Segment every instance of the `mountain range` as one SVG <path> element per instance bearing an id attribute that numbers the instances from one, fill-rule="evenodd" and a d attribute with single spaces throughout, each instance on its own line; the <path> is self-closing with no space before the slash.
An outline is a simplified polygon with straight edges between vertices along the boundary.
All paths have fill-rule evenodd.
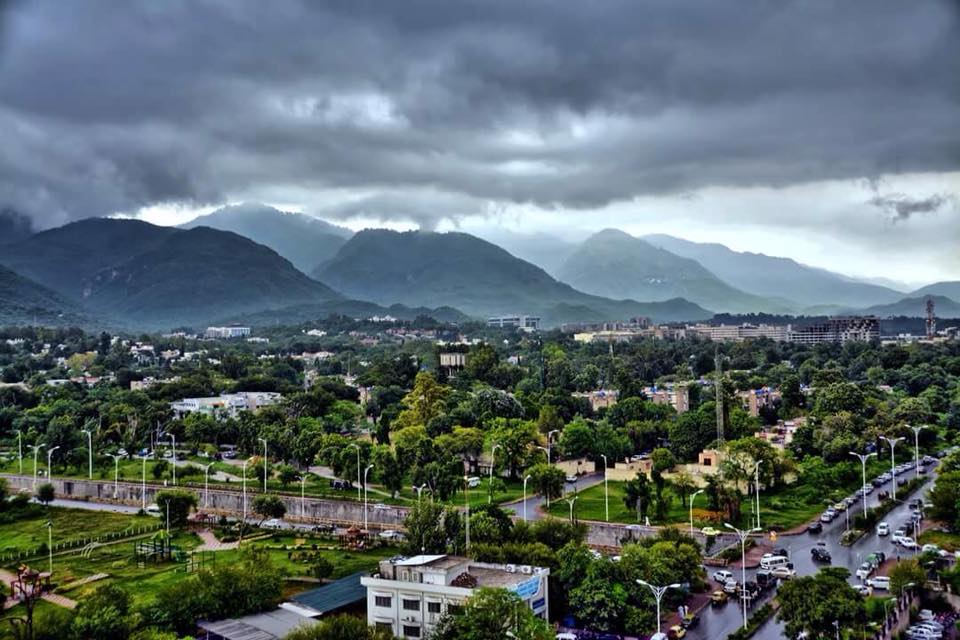
<path id="1" fill-rule="evenodd" d="M 77 306 L 51 290 L 0 265 L 0 325 L 17 325 L 40 324 L 47 326 L 87 325 L 90 319 Z"/>

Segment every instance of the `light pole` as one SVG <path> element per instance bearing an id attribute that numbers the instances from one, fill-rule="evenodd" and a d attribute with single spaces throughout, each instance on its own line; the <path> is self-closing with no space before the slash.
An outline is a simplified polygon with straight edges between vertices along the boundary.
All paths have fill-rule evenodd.
<path id="1" fill-rule="evenodd" d="M 747 624 L 747 598 L 745 586 L 746 581 L 745 576 L 745 542 L 750 534 L 760 530 L 756 528 L 749 530 L 740 530 L 728 523 L 724 523 L 724 526 L 735 532 L 739 536 L 741 544 L 742 562 L 742 571 L 741 594 L 743 614 L 743 627 L 745 628 Z"/>
<path id="2" fill-rule="evenodd" d="M 656 601 L 656 634 L 660 634 L 661 624 L 661 600 L 666 591 L 672 588 L 677 590 L 682 586 L 678 583 L 675 583 L 664 586 L 656 586 L 641 579 L 636 579 L 636 582 L 647 587 L 652 591 Z"/>
<path id="3" fill-rule="evenodd" d="M 911 426 L 910 428 L 913 430 L 915 438 L 915 479 L 919 479 L 919 472 L 920 468 L 919 461 L 919 432 L 927 427 L 924 425 L 919 426 Z"/>
<path id="4" fill-rule="evenodd" d="M 240 532 L 240 538 L 242 541 L 244 529 L 245 531 L 247 512 L 247 491 L 246 493 L 247 468 L 250 458 L 246 458 L 242 464 L 242 489 L 243 515 Z"/>
<path id="5" fill-rule="evenodd" d="M 48 529 L 48 571 L 52 576 L 53 570 L 53 556 L 52 533 L 52 520 L 47 520 L 46 526 Z"/>
<path id="6" fill-rule="evenodd" d="M 565 499 L 570 508 L 570 521 L 572 525 L 574 521 L 574 507 L 575 503 L 579 496 L 575 494 L 572 499 Z"/>
<path id="7" fill-rule="evenodd" d="M 418 506 L 420 505 L 421 501 L 422 491 L 426 489 L 429 486 L 425 483 L 415 488 L 417 492 L 417 500 Z"/>
<path id="8" fill-rule="evenodd" d="M 87 429 L 83 429 L 82 432 L 86 434 L 88 441 L 88 478 L 92 479 L 93 474 L 92 441 L 92 432 Z"/>
<path id="9" fill-rule="evenodd" d="M 551 462 L 550 453 L 550 449 L 546 447 L 541 446 L 537 446 L 537 448 L 544 452 L 547 457 L 547 464 L 549 465 Z"/>
<path id="10" fill-rule="evenodd" d="M 204 508 L 207 509 L 209 502 L 209 469 L 216 463 L 212 462 L 204 466 L 204 473 L 205 477 L 204 484 Z"/>
<path id="11" fill-rule="evenodd" d="M 527 504 L 526 500 L 527 492 L 527 482 L 533 477 L 529 474 L 524 477 L 523 482 L 523 521 L 527 523 Z"/>
<path id="12" fill-rule="evenodd" d="M 491 448 L 491 459 L 489 476 L 488 487 L 488 504 L 492 503 L 493 483 L 493 477 L 495 465 L 495 453 L 497 449 L 501 447 L 499 444 L 494 443 Z"/>
<path id="13" fill-rule="evenodd" d="M 45 444 L 40 444 L 30 445 L 33 449 L 34 454 L 33 459 L 33 488 L 36 489 L 37 479 L 37 465 L 38 453 L 39 449 L 45 446 Z"/>
<path id="14" fill-rule="evenodd" d="M 360 459 L 361 449 L 359 445 L 355 443 L 351 443 L 350 446 L 356 449 L 357 455 L 357 480 L 358 502 L 362 500 L 361 492 L 362 488 L 361 477 L 361 466 Z"/>
<path id="15" fill-rule="evenodd" d="M 548 464 L 552 463 L 552 455 L 551 457 L 552 449 L 552 438 L 553 434 L 561 432 L 558 430 L 550 430 L 547 435 L 547 450 Z"/>
<path id="16" fill-rule="evenodd" d="M 263 455 L 264 463 L 264 493 L 267 493 L 268 489 L 267 483 L 268 475 L 267 443 L 267 439 L 263 438 L 258 438 L 258 440 L 262 442 L 264 447 L 264 457 Z"/>
<path id="17" fill-rule="evenodd" d="M 173 484 L 175 487 L 177 483 L 176 478 L 176 468 L 177 458 L 176 449 L 175 438 L 174 434 L 170 433 L 169 436 L 171 440 L 172 446 L 172 454 L 171 458 L 172 466 L 172 478 Z"/>
<path id="18" fill-rule="evenodd" d="M 465 483 L 464 495 L 465 497 L 465 549 L 469 551 L 470 543 L 470 514 L 469 491 L 469 477 L 464 475 L 463 479 Z"/>
<path id="19" fill-rule="evenodd" d="M 604 463 L 604 484 L 605 506 L 605 518 L 606 522 L 610 522 L 609 513 L 609 503 L 608 482 L 607 473 L 608 465 L 607 456 L 601 453 Z"/>
<path id="20" fill-rule="evenodd" d="M 854 452 L 849 452 L 852 456 L 856 457 L 860 460 L 862 467 L 862 484 L 861 491 L 862 505 L 864 518 L 866 518 L 867 510 L 867 499 L 865 491 L 866 485 L 866 461 L 869 457 L 877 455 L 876 453 L 861 454 Z"/>
<path id="21" fill-rule="evenodd" d="M 52 456 L 54 452 L 60 448 L 60 445 L 52 448 L 48 449 L 47 454 L 48 462 L 47 466 L 48 482 L 52 485 L 53 480 L 52 465 Z"/>
<path id="22" fill-rule="evenodd" d="M 304 471 L 301 475 L 300 482 L 301 480 L 301 518 L 305 520 L 305 485 L 309 471 Z"/>
<path id="23" fill-rule="evenodd" d="M 374 465 L 370 464 L 365 468 L 363 476 L 363 492 L 364 514 L 364 530 L 367 531 L 368 529 L 368 519 L 367 504 L 368 500 L 367 479 L 368 472 L 372 469 Z"/>
<path id="24" fill-rule="evenodd" d="M 691 495 L 690 500 L 689 508 L 690 512 L 690 532 L 692 536 L 694 532 L 693 521 L 693 514 L 694 502 L 697 495 L 705 492 L 704 488 L 696 491 Z"/>
<path id="25" fill-rule="evenodd" d="M 904 437 L 888 438 L 884 436 L 880 436 L 881 439 L 887 442 L 890 448 L 891 458 L 891 469 L 892 499 L 896 502 L 896 494 L 897 482 L 895 466 L 895 459 L 894 452 L 896 444 L 905 439 Z"/>
<path id="26" fill-rule="evenodd" d="M 145 511 L 146 505 L 145 499 L 146 491 L 146 464 L 149 456 L 141 456 L 142 464 L 142 473 L 141 496 L 141 500 L 142 504 L 141 509 Z"/>
<path id="27" fill-rule="evenodd" d="M 761 530 L 760 511 L 760 495 L 759 472 L 760 466 L 764 460 L 760 460 L 755 463 L 754 475 L 755 474 L 756 507 L 756 528 Z"/>
<path id="28" fill-rule="evenodd" d="M 114 459 L 115 465 L 115 476 L 113 498 L 116 499 L 118 494 L 118 482 L 119 464 L 119 460 L 123 457 L 117 454 L 107 454 Z"/>
<path id="29" fill-rule="evenodd" d="M 19 430 L 17 430 L 18 442 L 18 457 L 19 471 L 19 475 L 23 475 L 22 444 L 22 432 Z"/>

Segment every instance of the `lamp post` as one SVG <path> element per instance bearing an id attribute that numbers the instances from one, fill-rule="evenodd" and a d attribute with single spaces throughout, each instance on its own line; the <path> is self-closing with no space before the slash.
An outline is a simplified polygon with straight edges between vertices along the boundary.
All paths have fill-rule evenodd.
<path id="1" fill-rule="evenodd" d="M 429 486 L 425 483 L 417 487 L 414 487 L 417 492 L 417 501 L 419 507 L 419 504 L 420 506 L 422 493 L 422 492 Z"/>
<path id="2" fill-rule="evenodd" d="M 927 427 L 924 425 L 919 426 L 911 426 L 910 428 L 913 430 L 915 438 L 915 478 L 919 480 L 919 472 L 920 468 L 919 461 L 919 432 Z"/>
<path id="3" fill-rule="evenodd" d="M 172 467 L 172 478 L 173 484 L 175 487 L 177 483 L 176 476 L 176 466 L 177 461 L 176 446 L 175 436 L 173 433 L 169 433 L 172 445 L 172 453 L 171 457 Z"/>
<path id="4" fill-rule="evenodd" d="M 18 438 L 18 457 L 19 471 L 19 475 L 23 474 L 22 446 L 22 433 L 20 429 L 16 431 Z"/>
<path id="5" fill-rule="evenodd" d="M 92 441 L 92 432 L 87 429 L 82 429 L 81 431 L 86 434 L 88 441 L 88 478 L 92 479 L 93 474 Z"/>
<path id="6" fill-rule="evenodd" d="M 608 463 L 607 456 L 601 453 L 604 463 L 604 486 L 605 508 L 605 518 L 606 522 L 610 522 L 609 513 L 609 504 L 608 481 L 607 475 Z"/>
<path id="7" fill-rule="evenodd" d="M 310 471 L 304 471 L 301 475 L 300 479 L 301 487 L 301 518 L 305 520 L 305 485 L 309 472 Z"/>
<path id="8" fill-rule="evenodd" d="M 37 482 L 37 465 L 38 453 L 39 449 L 45 446 L 45 444 L 40 444 L 30 445 L 33 449 L 34 454 L 33 459 L 33 488 L 35 489 Z"/>
<path id="9" fill-rule="evenodd" d="M 523 521 L 527 523 L 527 503 L 526 499 L 527 493 L 527 482 L 533 477 L 529 474 L 524 477 L 523 482 Z"/>
<path id="10" fill-rule="evenodd" d="M 541 446 L 537 446 L 537 448 L 544 452 L 547 457 L 547 462 L 548 466 L 551 463 L 550 450 L 549 448 Z"/>
<path id="11" fill-rule="evenodd" d="M 368 500 L 367 481 L 367 475 L 374 465 L 370 464 L 365 468 L 363 476 L 363 491 L 364 513 L 364 531 L 368 530 L 368 521 L 367 504 Z"/>
<path id="12" fill-rule="evenodd" d="M 491 448 L 491 459 L 489 476 L 488 487 L 488 504 L 492 503 L 493 481 L 493 477 L 495 465 L 495 453 L 497 449 L 501 447 L 501 445 L 494 443 Z"/>
<path id="13" fill-rule="evenodd" d="M 465 484 L 464 492 L 465 500 L 465 549 L 469 551 L 470 543 L 470 514 L 469 491 L 469 479 L 468 475 L 463 477 Z"/>
<path id="14" fill-rule="evenodd" d="M 113 498 L 116 499 L 118 495 L 118 482 L 119 464 L 119 460 L 123 457 L 118 454 L 107 454 L 114 460 L 115 464 L 115 476 Z"/>
<path id="15" fill-rule="evenodd" d="M 145 499 L 146 491 L 146 464 L 149 457 L 145 455 L 141 457 L 142 463 L 142 472 L 141 495 L 141 500 L 142 504 L 141 509 L 145 511 L 146 505 Z"/>
<path id="16" fill-rule="evenodd" d="M 48 531 L 48 571 L 52 576 L 53 570 L 53 556 L 52 533 L 52 520 L 48 520 L 46 524 Z"/>
<path id="17" fill-rule="evenodd" d="M 570 508 L 570 521 L 572 525 L 574 521 L 574 507 L 575 503 L 579 496 L 575 494 L 572 499 L 565 499 Z"/>
<path id="18" fill-rule="evenodd" d="M 880 436 L 881 439 L 887 442 L 890 448 L 891 458 L 891 469 L 892 499 L 896 502 L 896 493 L 897 483 L 895 467 L 895 459 L 894 452 L 896 444 L 905 439 L 904 437 L 888 438 L 884 436 Z"/>
<path id="19" fill-rule="evenodd" d="M 689 508 L 690 514 L 690 532 L 692 536 L 694 532 L 693 521 L 693 512 L 694 502 L 697 495 L 705 492 L 704 488 L 696 491 L 691 495 L 690 500 Z"/>
<path id="20" fill-rule="evenodd" d="M 207 508 L 209 503 L 209 469 L 216 463 L 212 462 L 204 466 L 204 474 L 205 478 L 204 483 L 204 508 Z"/>
<path id="21" fill-rule="evenodd" d="M 760 466 L 764 460 L 760 460 L 755 463 L 754 473 L 755 477 L 756 505 L 756 528 L 761 530 L 760 511 L 760 495 L 759 472 Z"/>
<path id="22" fill-rule="evenodd" d="M 267 483 L 268 475 L 267 443 L 267 439 L 263 438 L 258 438 L 258 440 L 262 442 L 264 447 L 264 453 L 263 457 L 264 461 L 264 493 L 267 493 L 268 489 Z"/>
<path id="23" fill-rule="evenodd" d="M 724 523 L 724 526 L 735 532 L 740 538 L 742 558 L 742 570 L 741 593 L 743 616 L 743 627 L 745 628 L 747 624 L 747 608 L 745 582 L 746 584 L 745 573 L 745 542 L 750 534 L 760 530 L 756 528 L 749 530 L 740 530 L 728 523 Z"/>
<path id="24" fill-rule="evenodd" d="M 856 457 L 860 460 L 862 467 L 862 485 L 860 493 L 861 493 L 863 514 L 866 519 L 867 507 L 867 498 L 864 491 L 866 487 L 866 473 L 865 469 L 866 465 L 866 461 L 869 457 L 877 455 L 876 453 L 861 454 L 854 452 L 849 452 L 852 456 Z"/>
<path id="25" fill-rule="evenodd" d="M 552 438 L 553 434 L 561 432 L 558 430 L 550 430 L 547 435 L 547 450 L 548 464 L 552 463 L 552 455 L 551 457 L 552 449 Z"/>
<path id="26" fill-rule="evenodd" d="M 60 448 L 60 445 L 52 448 L 48 449 L 47 454 L 48 462 L 47 466 L 48 482 L 52 484 L 53 480 L 52 465 L 52 456 L 54 452 Z"/>
<path id="27" fill-rule="evenodd" d="M 660 634 L 661 624 L 661 600 L 666 591 L 672 588 L 677 590 L 682 586 L 678 583 L 675 583 L 664 586 L 656 586 L 641 579 L 636 579 L 636 582 L 649 588 L 652 592 L 656 601 L 656 634 Z"/>
<path id="28" fill-rule="evenodd" d="M 351 443 L 350 446 L 356 449 L 357 455 L 357 480 L 358 502 L 362 500 L 361 492 L 362 488 L 361 477 L 361 465 L 360 461 L 361 449 L 359 445 L 355 443 Z"/>

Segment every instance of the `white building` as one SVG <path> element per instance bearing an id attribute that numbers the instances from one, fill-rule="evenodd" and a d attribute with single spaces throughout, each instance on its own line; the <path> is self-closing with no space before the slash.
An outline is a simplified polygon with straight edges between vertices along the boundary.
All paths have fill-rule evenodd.
<path id="1" fill-rule="evenodd" d="M 687 332 L 716 341 L 742 341 L 748 339 L 768 338 L 777 341 L 787 341 L 791 330 L 790 325 L 772 325 L 762 324 L 756 325 L 744 323 L 740 325 L 714 325 L 700 324 L 686 326 Z"/>
<path id="2" fill-rule="evenodd" d="M 871 316 L 863 317 L 840 317 L 830 318 L 825 321 L 813 324 L 800 329 L 790 330 L 789 341 L 801 344 L 844 343 L 852 341 L 868 342 L 880 339 L 880 323 L 878 318 Z"/>
<path id="3" fill-rule="evenodd" d="M 488 318 L 487 327 L 508 328 L 518 328 L 529 331 L 538 330 L 540 327 L 541 318 L 536 316 L 520 315 L 513 315 L 509 316 L 500 316 Z"/>
<path id="4" fill-rule="evenodd" d="M 170 403 L 171 408 L 177 418 L 196 412 L 204 413 L 216 417 L 235 417 L 242 411 L 255 411 L 263 407 L 275 404 L 282 399 L 282 395 L 274 392 L 242 392 L 211 397 L 186 398 Z"/>
<path id="5" fill-rule="evenodd" d="M 441 618 L 451 607 L 462 606 L 477 588 L 485 587 L 506 589 L 515 593 L 532 609 L 535 615 L 544 619 L 549 618 L 548 582 L 549 568 L 508 565 L 475 562 L 469 558 L 444 555 L 421 555 L 409 558 L 396 558 L 379 562 L 379 574 L 361 578 L 361 584 L 367 588 L 367 613 L 369 625 L 388 628 L 394 636 L 410 639 L 419 639 L 430 635 Z"/>
<path id="6" fill-rule="evenodd" d="M 211 326 L 206 329 L 204 336 L 207 338 L 224 338 L 228 339 L 246 337 L 250 335 L 251 331 L 250 327 L 236 326 L 223 326 L 219 327 Z"/>

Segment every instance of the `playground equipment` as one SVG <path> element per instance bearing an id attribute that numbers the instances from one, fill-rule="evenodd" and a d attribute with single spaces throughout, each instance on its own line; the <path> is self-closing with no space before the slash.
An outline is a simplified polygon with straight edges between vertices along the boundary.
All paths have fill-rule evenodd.
<path id="1" fill-rule="evenodd" d="M 142 540 L 134 542 L 134 555 L 139 568 L 144 568 L 147 562 L 159 563 L 166 561 L 184 561 L 185 553 L 179 546 L 171 544 L 171 539 L 165 531 L 159 531 L 147 540 Z"/>

